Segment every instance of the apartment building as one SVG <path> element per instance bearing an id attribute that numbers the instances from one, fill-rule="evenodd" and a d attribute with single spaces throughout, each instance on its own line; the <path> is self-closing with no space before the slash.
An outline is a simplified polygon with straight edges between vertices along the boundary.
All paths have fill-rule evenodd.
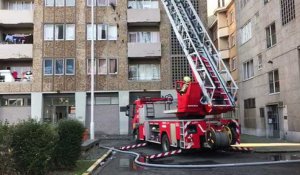
<path id="1" fill-rule="evenodd" d="M 300 33 L 298 29 L 300 28 L 300 2 L 295 0 L 266 0 L 262 1 L 236 0 L 236 14 L 238 34 L 238 49 L 239 61 L 238 68 L 240 71 L 239 96 L 240 112 L 242 128 L 243 133 L 260 136 L 264 136 L 292 140 L 299 140 L 300 136 L 300 112 L 299 105 L 300 83 L 299 78 L 300 66 Z"/>
<path id="2" fill-rule="evenodd" d="M 125 106 L 140 96 L 159 97 L 169 94 L 176 95 L 173 85 L 175 80 L 182 79 L 187 73 L 181 70 L 188 70 L 188 66 L 182 54 L 173 59 L 172 54 L 174 49 L 179 52 L 180 46 L 171 34 L 171 27 L 167 16 L 159 0 L 95 0 L 94 20 L 95 24 L 91 26 L 91 0 L 71 0 L 15 1 L 16 5 L 11 4 L 11 1 L 2 0 L 0 4 L 0 30 L 1 34 L 0 57 L 0 103 L 0 120 L 6 119 L 10 122 L 14 122 L 31 117 L 39 121 L 54 123 L 63 118 L 75 118 L 82 121 L 88 129 L 90 123 L 91 85 L 91 41 L 94 37 L 95 48 L 95 62 L 94 66 L 95 78 L 95 132 L 107 134 L 128 134 L 130 129 L 130 120 L 120 108 Z M 194 4 L 200 13 L 206 16 L 206 0 L 195 0 Z M 26 37 L 33 37 L 33 42 L 27 43 Z M 15 40 L 19 35 L 25 39 Z M 181 66 L 182 61 L 186 63 L 185 67 Z M 95 32 L 92 38 L 92 26 Z M 8 41 L 6 35 L 13 40 Z"/>
<path id="3" fill-rule="evenodd" d="M 208 22 L 209 28 L 211 35 L 212 40 L 215 46 L 219 51 L 221 57 L 227 68 L 235 81 L 235 82 L 239 82 L 239 75 L 237 67 L 238 58 L 237 54 L 236 43 L 236 31 L 235 8 L 235 4 L 234 0 L 220 0 L 216 1 L 211 1 L 208 7 L 211 12 L 208 17 L 209 21 Z M 231 117 L 238 118 L 238 113 L 239 107 L 237 103 L 235 111 L 224 114 L 223 117 Z M 227 83 L 231 83 L 228 78 Z"/>

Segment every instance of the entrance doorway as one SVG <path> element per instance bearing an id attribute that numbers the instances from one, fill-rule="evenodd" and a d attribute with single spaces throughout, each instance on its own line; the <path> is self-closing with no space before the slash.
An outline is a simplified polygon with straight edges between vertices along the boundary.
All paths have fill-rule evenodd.
<path id="1" fill-rule="evenodd" d="M 56 122 L 62 119 L 66 119 L 67 117 L 67 112 L 68 114 L 67 107 L 68 106 L 55 106 L 56 121 Z"/>
<path id="2" fill-rule="evenodd" d="M 267 110 L 268 123 L 271 130 L 271 132 L 274 138 L 280 138 L 280 127 L 279 118 L 278 105 L 270 105 L 268 106 L 267 107 L 268 112 Z"/>

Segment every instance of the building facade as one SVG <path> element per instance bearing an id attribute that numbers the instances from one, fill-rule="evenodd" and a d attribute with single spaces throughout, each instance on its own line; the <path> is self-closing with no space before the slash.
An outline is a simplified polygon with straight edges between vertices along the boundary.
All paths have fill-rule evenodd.
<path id="1" fill-rule="evenodd" d="M 300 83 L 299 78 L 300 66 L 300 34 L 299 30 L 300 10 L 300 2 L 295 0 L 266 0 L 262 1 L 236 0 L 238 39 L 237 43 L 238 47 L 239 62 L 238 67 L 240 71 L 239 94 L 240 114 L 243 133 L 292 140 L 299 140 L 300 136 L 300 111 L 299 107 L 300 103 Z"/>
<path id="2" fill-rule="evenodd" d="M 211 36 L 213 42 L 216 47 L 219 51 L 221 57 L 226 66 L 229 71 L 235 82 L 239 82 L 239 75 L 237 67 L 238 58 L 236 44 L 236 30 L 235 9 L 235 5 L 234 0 L 219 0 L 214 3 L 209 6 L 210 10 L 214 13 L 208 17 L 209 21 L 208 23 Z M 239 108 L 238 103 L 235 110 L 236 111 L 225 114 L 224 113 L 224 117 L 231 117 L 238 118 L 238 112 Z M 231 83 L 230 81 L 226 83 Z"/>
<path id="3" fill-rule="evenodd" d="M 10 18 L 0 18 L 0 30 L 3 43 L 0 47 L 0 70 L 3 82 L 0 82 L 0 120 L 6 119 L 10 122 L 16 122 L 21 119 L 33 118 L 39 121 L 54 123 L 63 118 L 75 118 L 82 121 L 88 129 L 90 123 L 91 53 L 92 26 L 94 28 L 95 52 L 95 76 L 95 134 L 128 134 L 130 130 L 130 120 L 120 108 L 125 106 L 139 97 L 146 96 L 159 97 L 169 94 L 176 95 L 173 85 L 175 80 L 182 78 L 187 73 L 180 71 L 182 66 L 172 58 L 172 49 L 178 49 L 179 45 L 171 39 L 171 27 L 167 16 L 160 1 L 156 0 L 145 1 L 141 0 L 118 1 L 114 0 L 95 0 L 94 20 L 96 25 L 91 26 L 91 0 L 53 0 L 17 2 L 13 4 L 9 1 L 2 0 L 0 4 L 0 16 L 6 15 Z M 206 1 L 198 0 L 193 2 L 200 13 L 206 16 Z M 17 37 L 32 38 L 32 42 L 28 43 L 21 38 L 19 42 Z M 13 81 L 8 81 L 11 77 L 13 75 Z M 5 40 L 8 36 L 12 41 Z M 18 11 L 23 8 L 27 10 Z M 7 72 L 12 73 L 6 76 Z"/>

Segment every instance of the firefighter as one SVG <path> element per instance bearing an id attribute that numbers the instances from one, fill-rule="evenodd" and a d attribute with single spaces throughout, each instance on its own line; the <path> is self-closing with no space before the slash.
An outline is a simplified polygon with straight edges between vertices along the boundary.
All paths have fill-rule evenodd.
<path id="1" fill-rule="evenodd" d="M 185 93 L 186 92 L 189 85 L 191 81 L 191 78 L 187 76 L 186 76 L 183 78 L 184 82 L 184 83 L 182 87 L 179 92 L 180 94 L 181 95 Z"/>

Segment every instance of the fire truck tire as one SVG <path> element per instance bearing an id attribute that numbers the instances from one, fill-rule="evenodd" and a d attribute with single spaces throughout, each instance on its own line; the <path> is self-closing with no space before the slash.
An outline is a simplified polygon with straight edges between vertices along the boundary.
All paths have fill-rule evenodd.
<path id="1" fill-rule="evenodd" d="M 170 142 L 168 138 L 167 134 L 163 134 L 161 142 L 162 147 L 162 151 L 165 152 L 171 151 L 170 150 Z"/>

